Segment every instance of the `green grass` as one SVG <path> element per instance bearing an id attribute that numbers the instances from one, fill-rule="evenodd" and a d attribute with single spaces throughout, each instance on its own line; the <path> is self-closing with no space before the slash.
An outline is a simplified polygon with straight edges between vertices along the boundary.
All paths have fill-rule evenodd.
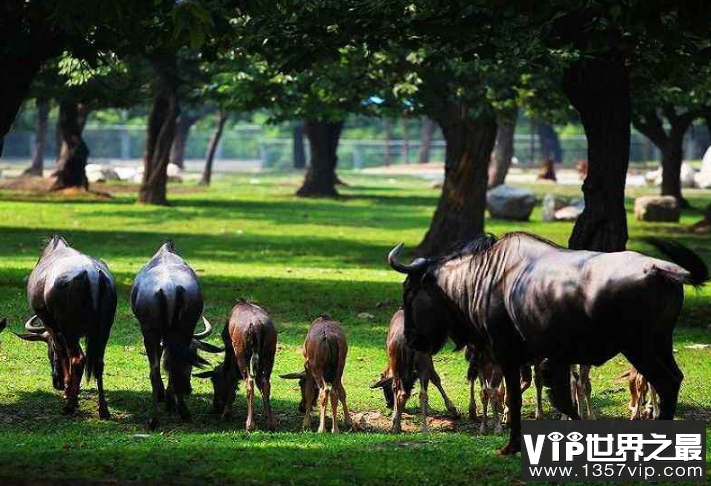
<path id="1" fill-rule="evenodd" d="M 37 260 L 42 238 L 54 232 L 62 232 L 75 247 L 107 261 L 119 285 L 119 307 L 107 354 L 105 383 L 112 421 L 97 420 L 94 385 L 84 385 L 80 409 L 76 417 L 61 416 L 61 396 L 51 388 L 44 345 L 21 341 L 5 331 L 0 353 L 0 478 L 45 479 L 112 479 L 203 484 L 248 483 L 373 484 L 471 484 L 479 480 L 492 484 L 513 484 L 519 479 L 520 458 L 495 456 L 495 451 L 505 443 L 504 436 L 478 435 L 470 421 L 461 418 L 450 432 L 387 434 L 384 428 L 386 411 L 380 391 L 368 389 L 385 364 L 384 342 L 388 320 L 400 301 L 400 276 L 387 267 L 384 254 L 401 240 L 411 249 L 423 237 L 439 194 L 419 179 L 367 177 L 345 174 L 351 185 L 340 200 L 305 200 L 292 197 L 298 183 L 297 176 L 269 175 L 232 177 L 220 180 L 209 190 L 195 188 L 170 194 L 173 207 L 163 208 L 136 206 L 133 193 L 120 192 L 109 202 L 67 201 L 0 191 L 0 315 L 10 318 L 10 330 L 17 331 L 30 313 L 25 297 L 25 279 Z M 173 238 L 179 250 L 199 274 L 205 291 L 206 315 L 216 323 L 223 323 L 236 298 L 242 296 L 260 302 L 271 314 L 279 331 L 279 347 L 272 387 L 279 433 L 242 433 L 246 410 L 243 393 L 239 391 L 232 423 L 223 424 L 210 412 L 211 388 L 207 381 L 193 380 L 195 391 L 189 402 L 195 421 L 187 425 L 164 413 L 160 430 L 143 437 L 151 400 L 147 365 L 138 327 L 127 302 L 133 276 L 165 239 Z M 324 311 L 343 323 L 348 333 L 350 347 L 344 382 L 353 414 L 368 412 L 370 418 L 384 417 L 366 431 L 335 436 L 300 432 L 299 394 L 294 382 L 280 380 L 275 374 L 299 370 L 303 361 L 299 349 L 309 322 Z M 707 304 L 710 288 L 696 293 L 690 290 L 675 341 L 678 359 L 685 374 L 678 413 L 679 417 L 711 419 L 711 350 L 686 349 L 691 343 L 711 343 L 711 310 Z M 630 216 L 630 249 L 651 250 L 638 240 L 646 234 L 667 234 L 694 248 L 711 264 L 710 237 L 680 232 L 679 227 L 697 221 L 706 202 L 703 193 L 688 191 L 696 210 L 686 211 L 681 224 L 639 224 Z M 615 379 L 627 366 L 619 357 L 593 372 L 593 402 L 601 418 L 626 419 L 627 385 Z M 448 392 L 460 411 L 466 411 L 468 395 L 462 355 L 444 351 L 434 358 Z M 487 221 L 487 230 L 499 234 L 513 230 L 531 231 L 565 244 L 572 227 L 572 223 L 542 223 L 539 207 L 528 224 Z M 432 414 L 443 417 L 446 412 L 439 396 L 431 389 Z M 551 191 L 575 194 L 573 189 L 536 185 L 538 195 Z M 524 415 L 533 416 L 533 392 L 525 393 Z M 407 406 L 412 415 L 418 410 L 416 396 Z M 419 424 L 417 416 L 408 416 L 409 429 Z M 363 312 L 376 316 L 372 321 L 358 317 Z"/>

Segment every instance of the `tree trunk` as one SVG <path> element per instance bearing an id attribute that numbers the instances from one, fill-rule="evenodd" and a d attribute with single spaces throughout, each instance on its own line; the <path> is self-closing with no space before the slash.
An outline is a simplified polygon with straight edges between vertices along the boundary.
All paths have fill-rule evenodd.
<path id="1" fill-rule="evenodd" d="M 625 249 L 628 236 L 624 192 L 629 158 L 631 109 L 628 74 L 622 57 L 611 52 L 607 57 L 575 62 L 568 67 L 564 75 L 563 88 L 567 97 L 579 113 L 585 130 L 588 143 L 588 172 L 583 185 L 585 209 L 576 222 L 569 243 L 569 248 L 603 251 L 621 251 Z"/>
<path id="2" fill-rule="evenodd" d="M 309 140 L 310 152 L 310 164 L 301 187 L 297 192 L 297 196 L 304 197 L 334 197 L 338 195 L 335 186 L 337 180 L 335 170 L 337 163 L 337 147 L 344 122 L 329 122 L 317 120 L 310 120 L 305 123 L 305 132 Z"/>
<path id="3" fill-rule="evenodd" d="M 662 157 L 661 161 L 662 177 L 661 194 L 675 197 L 682 208 L 690 208 L 689 202 L 683 199 L 680 175 L 684 156 L 683 147 L 683 141 L 685 133 L 693 120 L 694 116 L 690 113 L 678 115 L 671 109 L 666 109 L 665 113 L 670 125 L 670 131 L 665 131 L 663 121 L 656 113 L 648 114 L 643 118 L 635 117 L 633 121 L 635 128 L 643 134 L 660 150 Z"/>
<path id="4" fill-rule="evenodd" d="M 467 111 L 450 107 L 444 115 L 437 118 L 446 142 L 445 167 L 445 178 L 440 199 L 429 229 L 423 240 L 416 249 L 417 254 L 423 256 L 433 256 L 440 255 L 450 250 L 455 243 L 472 239 L 484 232 L 484 216 L 486 205 L 487 171 L 497 132 L 497 124 L 494 116 L 483 116 L 474 119 L 466 118 L 461 114 Z"/>
<path id="5" fill-rule="evenodd" d="M 409 154 L 410 149 L 409 142 L 407 124 L 407 118 L 403 117 L 401 120 L 401 126 L 403 134 L 403 156 L 404 154 L 403 160 L 404 164 L 409 165 L 410 161 Z"/>
<path id="6" fill-rule="evenodd" d="M 176 131 L 176 121 L 180 113 L 180 108 L 177 93 L 178 78 L 177 73 L 176 59 L 174 53 L 162 53 L 153 55 L 150 60 L 155 76 L 154 97 L 151 112 L 148 120 L 143 180 L 139 192 L 138 202 L 146 204 L 167 205 L 166 189 L 167 183 L 167 169 L 170 159 L 170 153 Z"/>
<path id="7" fill-rule="evenodd" d="M 427 164 L 430 160 L 431 146 L 435 128 L 435 122 L 427 116 L 421 116 L 421 134 L 420 145 L 418 155 L 418 162 L 421 164 Z"/>
<path id="8" fill-rule="evenodd" d="M 80 104 L 73 100 L 65 99 L 60 101 L 58 123 L 58 130 L 61 136 L 61 147 L 55 170 L 52 176 L 54 180 L 49 190 L 60 190 L 72 187 L 88 189 L 89 185 L 86 175 L 85 170 L 89 154 L 88 148 L 82 137 L 82 133 L 88 116 L 88 110 L 85 105 Z"/>
<path id="9" fill-rule="evenodd" d="M 304 128 L 303 124 L 298 124 L 293 129 L 293 163 L 295 169 L 304 169 L 306 166 L 306 158 L 304 142 Z"/>
<path id="10" fill-rule="evenodd" d="M 48 120 L 50 105 L 48 100 L 44 99 L 37 99 L 36 103 L 37 107 L 37 126 L 35 138 L 35 144 L 33 158 L 30 166 L 24 172 L 25 175 L 31 175 L 42 176 L 44 167 L 44 157 Z"/>
<path id="11" fill-rule="evenodd" d="M 392 160 L 391 143 L 392 134 L 391 133 L 391 122 L 387 117 L 383 121 L 384 134 L 385 144 L 385 159 L 384 164 L 387 166 L 391 165 Z"/>
<path id="12" fill-rule="evenodd" d="M 514 138 L 516 125 L 515 121 L 499 124 L 496 137 L 495 147 L 493 151 L 488 174 L 488 186 L 491 188 L 504 184 L 514 153 Z"/>
<path id="13" fill-rule="evenodd" d="M 44 57 L 32 54 L 15 57 L 15 54 L 0 55 L 0 65 L 2 69 L 0 73 L 0 157 L 2 157 L 2 152 L 4 137 L 8 133 L 20 107 L 34 78 L 44 61 Z"/>
<path id="14" fill-rule="evenodd" d="M 206 161 L 202 177 L 199 183 L 201 185 L 209 185 L 211 181 L 212 170 L 214 158 L 222 136 L 224 127 L 228 117 L 226 112 L 222 110 L 219 110 L 217 116 L 217 122 L 215 131 L 212 136 L 209 144 L 206 156 Z"/>
<path id="15" fill-rule="evenodd" d="M 183 113 L 178 117 L 175 137 L 171 148 L 170 161 L 182 169 L 184 168 L 185 148 L 191 127 L 199 120 L 199 117 L 193 116 Z"/>

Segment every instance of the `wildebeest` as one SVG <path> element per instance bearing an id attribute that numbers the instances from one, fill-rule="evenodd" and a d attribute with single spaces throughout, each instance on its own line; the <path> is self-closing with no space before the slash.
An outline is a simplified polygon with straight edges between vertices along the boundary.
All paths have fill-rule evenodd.
<path id="1" fill-rule="evenodd" d="M 200 284 L 194 271 L 177 253 L 172 242 L 168 240 L 137 274 L 131 290 L 131 308 L 140 324 L 150 369 L 150 377 L 152 388 L 153 408 L 149 423 L 150 429 L 158 426 L 158 402 L 165 401 L 167 410 L 172 411 L 176 406 L 182 421 L 191 421 L 191 416 L 184 399 L 192 391 L 190 377 L 193 366 L 203 366 L 209 364 L 197 354 L 198 349 L 213 353 L 222 352 L 221 348 L 199 341 L 210 335 L 213 327 L 203 315 L 205 330 L 195 335 L 196 325 L 203 312 L 203 296 Z M 161 356 L 168 375 L 168 389 L 164 388 L 160 368 Z"/>
<path id="2" fill-rule="evenodd" d="M 629 251 L 610 253 L 568 250 L 541 238 L 525 233 L 510 233 L 498 240 L 490 234 L 480 237 L 447 256 L 435 259 L 417 259 L 407 266 L 398 260 L 403 245 L 396 246 L 387 257 L 392 268 L 407 275 L 403 288 L 406 336 L 410 346 L 422 352 L 437 353 L 450 337 L 459 349 L 468 343 L 488 347 L 503 370 L 510 398 L 511 428 L 509 443 L 499 452 L 509 454 L 520 451 L 520 420 L 521 396 L 518 384 L 520 365 L 539 357 L 549 360 L 542 377 L 551 392 L 551 402 L 558 410 L 574 419 L 580 418 L 573 406 L 569 386 L 570 364 L 600 365 L 621 352 L 653 385 L 660 397 L 660 419 L 673 419 L 683 375 L 675 361 L 672 347 L 673 333 L 683 302 L 683 284 L 702 285 L 710 278 L 706 265 L 695 253 L 677 243 L 656 239 L 648 241 L 671 259 L 673 263 Z"/>
<path id="3" fill-rule="evenodd" d="M 411 394 L 415 381 L 419 380 L 420 386 L 420 407 L 423 421 L 422 432 L 428 432 L 428 398 L 427 391 L 430 380 L 439 391 L 448 410 L 453 416 L 458 417 L 458 411 L 446 394 L 442 386 L 440 378 L 434 367 L 431 355 L 415 351 L 407 346 L 404 331 L 404 311 L 400 309 L 391 317 L 386 343 L 386 347 L 388 355 L 388 365 L 377 382 L 373 384 L 370 388 L 382 388 L 387 406 L 393 408 L 392 427 L 391 431 L 398 434 L 401 430 L 401 418 L 406 402 Z"/>
<path id="4" fill-rule="evenodd" d="M 645 418 L 656 419 L 659 414 L 659 400 L 654 387 L 650 385 L 646 378 L 633 367 L 630 368 L 618 378 L 627 378 L 630 392 L 630 399 L 629 408 L 631 412 L 630 420 L 639 420 Z"/>
<path id="5" fill-rule="evenodd" d="M 213 405 L 215 412 L 222 414 L 222 419 L 226 421 L 230 418 L 239 378 L 245 380 L 248 410 L 246 424 L 246 431 L 254 430 L 254 388 L 255 382 L 262 396 L 268 430 L 274 431 L 276 427 L 275 417 L 270 402 L 270 379 L 276 353 L 277 337 L 276 329 L 265 310 L 257 305 L 240 298 L 233 308 L 227 324 L 224 328 L 222 335 L 225 350 L 225 360 L 213 370 L 195 374 L 196 377 L 211 379 L 214 393 Z"/>
<path id="6" fill-rule="evenodd" d="M 468 363 L 467 377 L 470 387 L 470 397 L 469 414 L 472 421 L 477 419 L 475 390 L 474 385 L 478 378 L 480 385 L 480 398 L 482 405 L 482 416 L 479 433 L 483 434 L 486 430 L 488 415 L 488 406 L 491 405 L 495 425 L 494 433 L 498 434 L 502 433 L 502 417 L 504 413 L 505 393 L 502 368 L 490 357 L 488 351 L 483 347 L 478 349 L 473 346 L 466 346 L 465 351 L 465 359 Z"/>
<path id="7" fill-rule="evenodd" d="M 110 416 L 103 389 L 104 355 L 115 315 L 117 300 L 115 282 L 106 264 L 100 260 L 83 254 L 71 247 L 63 237 L 55 235 L 50 238 L 28 280 L 27 289 L 28 301 L 35 314 L 25 324 L 26 333 L 17 335 L 24 340 L 45 342 L 48 346 L 48 354 L 54 388 L 63 391 L 65 400 L 64 413 L 71 414 L 76 409 L 81 380 L 86 367 L 87 379 L 96 378 L 98 392 L 99 416 L 104 419 Z M 86 356 L 82 351 L 80 340 L 86 336 Z M 42 326 L 33 325 L 38 319 L 42 322 Z"/>
<path id="8" fill-rule="evenodd" d="M 309 430 L 311 423 L 310 415 L 314 400 L 318 396 L 320 408 L 320 419 L 318 432 L 326 432 L 326 412 L 328 400 L 330 395 L 332 411 L 332 433 L 339 433 L 337 417 L 338 401 L 342 404 L 346 426 L 352 427 L 352 423 L 346 403 L 346 393 L 342 383 L 342 378 L 346 361 L 348 347 L 345 333 L 339 323 L 322 315 L 311 324 L 303 345 L 303 353 L 305 360 L 303 372 L 280 375 L 286 379 L 298 379 L 302 398 L 298 409 L 304 413 L 303 428 Z"/>

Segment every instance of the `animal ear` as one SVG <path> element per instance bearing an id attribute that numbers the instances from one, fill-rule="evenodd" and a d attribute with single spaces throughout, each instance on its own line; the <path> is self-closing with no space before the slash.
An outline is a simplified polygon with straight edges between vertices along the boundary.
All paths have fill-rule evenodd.
<path id="1" fill-rule="evenodd" d="M 370 389 L 384 388 L 386 384 L 387 384 L 392 381 L 392 378 L 388 376 L 383 376 L 376 382 L 370 385 Z"/>
<path id="2" fill-rule="evenodd" d="M 279 374 L 280 378 L 285 379 L 301 379 L 306 377 L 306 373 L 304 372 L 297 372 L 295 373 L 291 373 L 280 375 Z"/>
<path id="3" fill-rule="evenodd" d="M 192 376 L 196 378 L 211 378 L 215 374 L 214 370 L 212 371 L 206 371 L 194 374 Z"/>
<path id="4" fill-rule="evenodd" d="M 13 333 L 19 338 L 23 340 L 30 341 L 39 341 L 48 342 L 49 336 L 47 332 L 39 334 L 35 333 L 22 333 L 24 334 Z"/>
<path id="5" fill-rule="evenodd" d="M 207 343 L 194 339 L 193 341 L 197 349 L 210 353 L 220 353 L 225 351 L 225 348 L 216 346 L 209 343 Z"/>

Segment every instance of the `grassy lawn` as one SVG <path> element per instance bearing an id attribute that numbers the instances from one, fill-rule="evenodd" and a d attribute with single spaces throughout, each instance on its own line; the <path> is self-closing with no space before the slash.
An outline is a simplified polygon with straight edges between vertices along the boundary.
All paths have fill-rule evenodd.
<path id="1" fill-rule="evenodd" d="M 25 299 L 25 280 L 38 258 L 42 237 L 60 231 L 76 248 L 106 260 L 119 285 L 119 306 L 106 358 L 105 383 L 112 421 L 97 420 L 94 385 L 85 385 L 77 417 L 61 416 L 61 397 L 51 386 L 45 345 L 21 341 L 5 331 L 0 350 L 0 479 L 110 479 L 202 484 L 245 483 L 374 484 L 514 484 L 519 478 L 520 458 L 495 456 L 495 451 L 505 443 L 504 436 L 478 435 L 468 419 L 448 420 L 442 400 L 433 388 L 429 394 L 437 431 L 428 435 L 418 434 L 417 397 L 408 402 L 407 433 L 397 436 L 386 433 L 387 413 L 380 391 L 368 389 L 386 363 L 384 344 L 388 320 L 400 302 L 400 275 L 388 269 L 384 256 L 393 245 L 403 240 L 410 249 L 418 243 L 427 227 L 439 193 L 421 179 L 344 175 L 350 185 L 339 200 L 304 200 L 293 197 L 300 178 L 280 175 L 237 176 L 221 179 L 208 190 L 190 186 L 169 192 L 173 207 L 165 208 L 135 206 L 135 192 L 117 191 L 112 201 L 68 201 L 0 191 L 0 316 L 7 316 L 15 332 L 31 313 Z M 210 382 L 193 379 L 195 391 L 189 402 L 195 421 L 187 425 L 164 413 L 159 431 L 148 434 L 145 428 L 151 399 L 147 365 L 139 329 L 127 301 L 133 276 L 165 239 L 171 239 L 200 276 L 205 294 L 207 317 L 222 324 L 237 297 L 251 298 L 269 310 L 280 335 L 272 393 L 279 433 L 243 433 L 246 410 L 243 392 L 238 392 L 233 422 L 225 425 L 211 411 Z M 321 312 L 340 320 L 348 332 L 350 348 L 344 381 L 351 410 L 365 431 L 334 436 L 300 432 L 299 393 L 295 382 L 280 380 L 276 374 L 302 369 L 300 347 L 309 322 Z M 677 359 L 685 374 L 678 416 L 711 421 L 711 349 L 688 349 L 693 343 L 711 343 L 709 289 L 689 292 L 675 341 Z M 650 234 L 671 236 L 690 246 L 711 264 L 711 236 L 692 235 L 679 229 L 698 220 L 709 194 L 687 191 L 695 210 L 685 212 L 681 225 L 636 223 L 629 199 L 630 249 L 649 250 L 639 239 Z M 625 382 L 615 379 L 627 366 L 620 356 L 592 372 L 594 406 L 601 418 L 626 419 L 628 394 Z M 434 359 L 446 389 L 460 411 L 466 411 L 468 397 L 463 356 L 445 350 Z M 514 230 L 532 231 L 565 245 L 573 223 L 542 223 L 539 206 L 528 223 L 487 222 L 489 231 L 498 234 Z M 552 191 L 574 194 L 575 190 L 541 185 L 532 188 L 540 195 Z M 524 415 L 533 417 L 533 390 L 524 395 Z M 707 441 L 707 464 L 711 455 L 711 444 Z M 218 331 L 209 340 L 218 343 Z M 217 355 L 206 355 L 215 364 Z M 265 426 L 259 415 L 256 426 Z"/>

